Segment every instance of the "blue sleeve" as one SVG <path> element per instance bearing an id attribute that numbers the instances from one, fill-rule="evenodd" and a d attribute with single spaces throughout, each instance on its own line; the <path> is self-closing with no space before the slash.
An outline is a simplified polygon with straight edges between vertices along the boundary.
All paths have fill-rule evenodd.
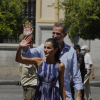
<path id="1" fill-rule="evenodd" d="M 35 57 L 39 57 L 43 58 L 44 54 L 44 44 L 41 44 L 41 45 L 35 48 L 31 48 L 31 50 L 29 46 L 28 49 L 25 53 L 22 49 L 22 56 L 25 57 L 31 58 Z"/>
<path id="2" fill-rule="evenodd" d="M 74 85 L 74 88 L 77 90 L 82 90 L 83 89 L 83 85 L 80 71 L 77 60 L 76 52 L 74 50 L 72 61 L 70 72 L 71 72 L 72 77 Z"/>

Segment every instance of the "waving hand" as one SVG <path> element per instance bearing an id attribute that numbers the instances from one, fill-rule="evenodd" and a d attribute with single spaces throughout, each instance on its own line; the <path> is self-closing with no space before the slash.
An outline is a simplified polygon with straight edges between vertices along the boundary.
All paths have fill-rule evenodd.
<path id="1" fill-rule="evenodd" d="M 20 42 L 19 46 L 24 47 L 30 46 L 31 40 L 32 42 L 30 35 L 28 38 L 27 36 Z"/>
<path id="2" fill-rule="evenodd" d="M 23 32 L 24 36 L 27 36 L 31 35 L 34 29 L 31 29 L 31 23 L 27 21 L 27 23 L 26 21 L 24 25 L 23 23 Z"/>

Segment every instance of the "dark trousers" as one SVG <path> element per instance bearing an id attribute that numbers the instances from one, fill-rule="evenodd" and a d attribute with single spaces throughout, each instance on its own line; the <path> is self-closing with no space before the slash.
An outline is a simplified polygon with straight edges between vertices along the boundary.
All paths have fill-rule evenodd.
<path id="1" fill-rule="evenodd" d="M 76 100 L 74 99 L 75 93 L 75 91 L 73 85 L 74 87 L 74 84 L 72 80 L 72 78 L 70 83 L 71 91 L 71 92 L 73 100 Z M 82 100 L 86 100 L 84 98 L 84 87 L 81 91 L 82 95 Z M 84 82 L 84 75 L 82 75 L 82 82 Z"/>

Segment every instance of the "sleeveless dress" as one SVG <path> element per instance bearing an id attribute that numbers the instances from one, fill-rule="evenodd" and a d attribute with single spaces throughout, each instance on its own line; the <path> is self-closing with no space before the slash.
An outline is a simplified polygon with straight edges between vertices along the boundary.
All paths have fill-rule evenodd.
<path id="1" fill-rule="evenodd" d="M 35 94 L 33 98 L 33 100 L 60 100 L 59 88 L 56 86 L 56 83 L 58 79 L 59 73 L 59 68 L 57 63 L 53 64 L 50 64 L 46 63 L 43 59 L 43 61 L 39 67 L 38 69 L 37 78 L 37 85 L 38 83 Z"/>

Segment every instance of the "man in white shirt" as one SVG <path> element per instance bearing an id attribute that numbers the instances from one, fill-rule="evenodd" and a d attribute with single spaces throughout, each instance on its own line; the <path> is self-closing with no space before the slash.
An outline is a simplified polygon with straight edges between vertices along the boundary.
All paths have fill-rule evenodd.
<path id="1" fill-rule="evenodd" d="M 85 67 L 87 70 L 87 74 L 85 75 L 84 82 L 84 89 L 87 99 L 88 100 L 92 100 L 91 95 L 90 87 L 89 80 L 90 75 L 92 72 L 92 79 L 95 79 L 93 66 L 93 62 L 92 62 L 90 54 L 86 53 L 88 52 L 88 46 L 87 45 L 83 45 L 81 48 L 81 53 L 84 55 Z"/>

